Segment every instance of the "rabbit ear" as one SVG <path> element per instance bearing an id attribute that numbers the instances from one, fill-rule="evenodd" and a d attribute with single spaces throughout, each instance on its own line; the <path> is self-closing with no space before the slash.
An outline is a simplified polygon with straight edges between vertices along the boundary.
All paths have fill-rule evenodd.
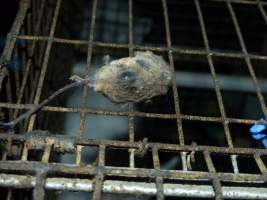
<path id="1" fill-rule="evenodd" d="M 105 55 L 103 58 L 104 64 L 107 65 L 110 63 L 110 56 L 109 55 Z"/>

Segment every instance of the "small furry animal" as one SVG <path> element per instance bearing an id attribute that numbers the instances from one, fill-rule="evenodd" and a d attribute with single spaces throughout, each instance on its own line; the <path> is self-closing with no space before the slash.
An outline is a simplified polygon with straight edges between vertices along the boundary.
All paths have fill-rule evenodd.
<path id="1" fill-rule="evenodd" d="M 105 65 L 103 66 L 97 71 L 93 80 L 89 85 L 93 87 L 95 92 L 100 92 L 111 100 L 116 103 L 136 103 L 142 101 L 147 100 L 155 96 L 162 95 L 166 94 L 170 85 L 172 78 L 172 74 L 169 65 L 165 62 L 161 56 L 156 55 L 149 51 L 143 52 L 140 51 L 136 52 L 134 57 L 129 57 L 123 58 L 109 62 L 106 56 Z M 71 79 L 77 81 L 81 80 L 81 78 L 77 76 L 73 76 Z"/>

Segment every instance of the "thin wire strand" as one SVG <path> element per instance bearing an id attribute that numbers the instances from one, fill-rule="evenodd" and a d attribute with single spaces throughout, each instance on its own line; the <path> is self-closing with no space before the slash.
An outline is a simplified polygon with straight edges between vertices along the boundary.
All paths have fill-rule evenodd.
<path id="1" fill-rule="evenodd" d="M 66 91 L 78 86 L 85 84 L 87 80 L 86 79 L 80 82 L 75 82 L 67 85 L 61 88 L 55 92 L 46 99 L 41 103 L 33 107 L 32 109 L 21 115 L 12 121 L 5 123 L 0 123 L 0 126 L 3 126 L 8 128 L 12 128 L 17 125 L 17 124 L 23 120 L 24 120 L 30 117 L 34 114 L 41 110 L 42 108 L 58 96 Z"/>

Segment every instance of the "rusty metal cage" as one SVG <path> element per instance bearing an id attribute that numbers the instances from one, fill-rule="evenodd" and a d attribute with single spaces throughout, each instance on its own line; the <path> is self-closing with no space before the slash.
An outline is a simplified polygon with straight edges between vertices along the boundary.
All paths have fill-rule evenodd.
<path id="1" fill-rule="evenodd" d="M 259 110 L 267 118 L 266 95 L 258 78 L 264 76 L 267 53 L 257 48 L 263 43 L 267 18 L 266 10 L 267 2 L 262 0 L 171 0 L 147 1 L 131 0 L 117 1 L 117 4 L 125 4 L 124 11 L 127 15 L 121 15 L 112 21 L 111 17 L 99 14 L 111 8 L 106 6 L 108 1 L 99 0 L 85 1 L 53 0 L 21 0 L 19 10 L 7 39 L 1 58 L 0 79 L 1 86 L 0 107 L 1 121 L 9 121 L 32 109 L 47 97 L 49 93 L 66 84 L 71 72 L 65 65 L 81 61 L 85 64 L 85 73 L 89 75 L 94 57 L 112 53 L 115 57 L 133 56 L 136 50 L 149 50 L 161 55 L 168 61 L 174 74 L 180 67 L 186 70 L 186 60 L 197 61 L 195 72 L 201 70 L 203 65 L 209 68 L 205 71 L 210 75 L 215 99 L 213 103 L 218 105 L 218 113 L 204 112 L 200 114 L 195 111 L 184 113 L 183 101 L 189 102 L 191 98 L 200 98 L 192 96 L 185 100 L 181 100 L 181 96 L 186 91 L 193 96 L 190 88 L 180 88 L 178 80 L 173 80 L 171 89 L 165 98 L 164 104 L 155 104 L 153 109 L 146 109 L 136 110 L 131 103 L 126 111 L 117 111 L 93 107 L 87 104 L 91 97 L 86 86 L 82 87 L 79 105 L 70 106 L 59 100 L 43 107 L 41 111 L 20 123 L 16 129 L 1 129 L 0 140 L 0 185 L 1 199 L 57 199 L 57 191 L 78 192 L 85 192 L 89 199 L 157 199 L 189 199 L 193 198 L 222 199 L 267 199 L 266 178 L 266 161 L 267 151 L 257 145 L 240 146 L 234 142 L 238 134 L 234 126 L 246 127 L 240 130 L 240 136 L 249 139 L 249 126 L 258 122 L 257 117 L 244 117 L 238 114 L 229 114 L 223 96 L 224 92 L 220 84 L 219 66 L 215 66 L 224 59 L 228 66 L 238 65 L 236 71 L 247 70 L 247 78 L 251 79 Z M 93 139 L 85 134 L 88 115 L 95 116 L 123 117 L 128 119 L 128 137 L 123 139 L 107 138 Z M 186 127 L 194 126 L 203 127 L 207 122 L 221 126 L 222 134 L 221 142 L 208 141 L 204 144 L 188 137 Z M 163 27 L 151 28 L 145 43 L 137 37 L 146 30 L 136 28 L 137 14 L 153 16 L 156 25 Z M 79 129 L 71 136 L 61 134 L 63 114 L 74 113 L 78 121 Z M 164 169 L 162 162 L 169 154 L 180 160 L 174 169 Z M 90 147 L 98 152 L 97 160 L 90 162 L 83 158 L 84 151 Z M 159 120 L 161 129 L 154 130 L 154 137 L 148 134 L 148 126 L 155 126 L 148 120 Z M 59 161 L 58 153 L 69 154 L 75 157 L 71 163 L 63 163 Z M 143 129 L 139 130 L 135 123 L 138 118 L 143 119 Z M 249 31 L 245 29 L 258 23 L 255 19 L 263 21 L 258 27 Z M 199 110 L 208 105 L 210 100 L 209 94 L 204 104 L 198 104 Z M 248 16 L 240 19 L 239 8 L 244 9 Z M 259 40 L 251 42 L 246 46 L 252 33 Z M 213 33 L 217 28 L 210 29 L 210 26 L 224 24 L 216 30 L 224 33 Z M 181 23 L 176 15 L 188 17 Z M 117 37 L 122 31 L 124 40 L 120 41 Z M 209 5 L 215 14 L 208 16 Z M 150 23 L 142 20 L 142 27 L 146 27 Z M 205 137 L 199 128 L 198 137 Z M 119 13 L 120 9 L 112 4 L 113 8 Z M 80 13 L 87 10 L 80 18 L 77 13 Z M 205 64 L 201 64 L 201 60 L 205 60 Z M 253 17 L 256 12 L 258 19 Z M 181 31 L 180 26 L 186 28 Z M 81 34 L 82 30 L 88 30 Z M 243 25 L 250 22 L 248 26 Z"/>

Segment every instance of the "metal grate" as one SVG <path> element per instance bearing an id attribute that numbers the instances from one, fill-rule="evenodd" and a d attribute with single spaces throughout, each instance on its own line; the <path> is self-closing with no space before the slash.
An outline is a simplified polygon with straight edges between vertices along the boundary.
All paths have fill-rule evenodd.
<path id="1" fill-rule="evenodd" d="M 63 106 L 56 104 L 43 107 L 41 112 L 20 124 L 17 130 L 1 130 L 0 138 L 1 142 L 0 183 L 1 189 L 6 199 L 20 199 L 16 194 L 17 188 L 21 189 L 24 194 L 24 198 L 31 198 L 29 194 L 33 193 L 33 199 L 44 199 L 52 195 L 51 191 L 83 191 L 92 194 L 91 199 L 99 199 L 107 193 L 119 195 L 125 194 L 132 195 L 147 195 L 151 199 L 171 199 L 171 197 L 196 198 L 235 199 L 267 199 L 266 178 L 266 167 L 264 163 L 267 153 L 266 149 L 254 148 L 242 148 L 235 146 L 233 140 L 234 134 L 229 126 L 233 124 L 250 125 L 257 123 L 257 119 L 246 119 L 227 116 L 222 93 L 214 64 L 216 59 L 221 58 L 242 60 L 249 73 L 255 87 L 256 94 L 262 113 L 267 117 L 266 102 L 254 69 L 253 62 L 267 61 L 267 55 L 251 52 L 247 50 L 234 6 L 239 5 L 257 8 L 263 20 L 267 24 L 267 18 L 265 9 L 267 2 L 258 0 L 196 0 L 192 1 L 199 24 L 201 37 L 204 44 L 202 48 L 173 45 L 173 36 L 168 3 L 173 1 L 163 0 L 158 4 L 162 12 L 156 15 L 163 15 L 164 30 L 166 45 L 162 45 L 157 38 L 152 37 L 147 44 L 135 44 L 134 25 L 135 16 L 133 10 L 134 0 L 124 1 L 127 3 L 128 21 L 127 43 L 112 43 L 101 41 L 101 37 L 95 34 L 97 16 L 100 0 L 94 0 L 90 4 L 80 1 L 86 6 L 91 6 L 90 16 L 86 17 L 87 22 L 85 26 L 89 28 L 88 36 L 79 37 L 74 34 L 67 35 L 63 26 L 62 35 L 57 34 L 59 21 L 70 16 L 65 15 L 65 11 L 75 15 L 79 10 L 73 2 L 71 9 L 63 6 L 66 0 L 36 1 L 22 0 L 17 15 L 7 39 L 6 45 L 1 57 L 2 90 L 0 106 L 3 120 L 7 121 L 17 118 L 21 112 L 32 109 L 46 97 L 50 90 L 54 90 L 64 83 L 64 74 L 56 80 L 58 85 L 51 85 L 53 73 L 62 73 L 63 68 L 56 69 L 57 63 L 61 62 L 53 52 L 56 45 L 69 45 L 73 48 L 80 47 L 82 52 L 86 52 L 86 74 L 91 73 L 92 58 L 95 54 L 109 52 L 123 54 L 126 50 L 128 55 L 133 56 L 135 50 L 149 50 L 165 56 L 169 62 L 174 74 L 176 70 L 175 61 L 181 59 L 193 59 L 199 56 L 204 57 L 207 61 L 219 110 L 219 116 L 211 116 L 182 114 L 181 109 L 180 89 L 177 80 L 173 79 L 171 94 L 167 98 L 173 98 L 173 102 L 175 113 L 161 113 L 137 111 L 132 104 L 127 111 L 113 111 L 88 107 L 87 102 L 90 98 L 87 87 L 83 86 L 80 106 L 75 107 Z M 231 51 L 224 49 L 211 48 L 207 28 L 203 15 L 202 4 L 210 2 L 220 5 L 224 4 L 232 22 L 241 50 Z M 128 117 L 128 141 L 124 141 L 112 139 L 90 139 L 85 136 L 86 115 L 96 115 L 116 117 Z M 215 123 L 222 125 L 226 140 L 226 145 L 201 145 L 196 143 L 188 144 L 184 128 L 184 121 Z M 141 137 L 137 141 L 135 122 L 136 118 L 168 120 L 175 121 L 175 142 L 154 142 Z M 64 136 L 57 134 L 53 131 L 41 131 L 36 129 L 46 129 L 49 121 L 49 113 L 80 113 L 79 130 L 75 137 Z M 127 165 L 110 166 L 106 164 L 107 159 L 114 160 L 118 158 L 108 158 L 107 150 L 117 150 L 127 152 Z M 180 169 L 176 170 L 163 169 L 161 161 L 161 153 L 173 154 L 180 159 Z M 86 163 L 82 162 L 83 151 L 88 147 L 96 148 L 98 152 L 98 160 L 94 163 Z M 214 159 L 217 155 L 230 159 L 231 171 L 220 171 Z M 258 169 L 257 173 L 242 172 L 240 157 L 254 162 Z M 70 164 L 56 162 L 56 152 L 75 155 L 75 161 Z M 146 168 L 136 166 L 136 159 L 142 159 L 148 154 L 152 155 L 152 165 Z M 200 157 L 206 167 L 201 170 L 193 170 Z M 152 1 L 148 1 L 152 8 L 156 5 Z M 31 153 L 32 149 L 39 152 Z M 72 30 L 76 27 L 66 27 Z"/>

